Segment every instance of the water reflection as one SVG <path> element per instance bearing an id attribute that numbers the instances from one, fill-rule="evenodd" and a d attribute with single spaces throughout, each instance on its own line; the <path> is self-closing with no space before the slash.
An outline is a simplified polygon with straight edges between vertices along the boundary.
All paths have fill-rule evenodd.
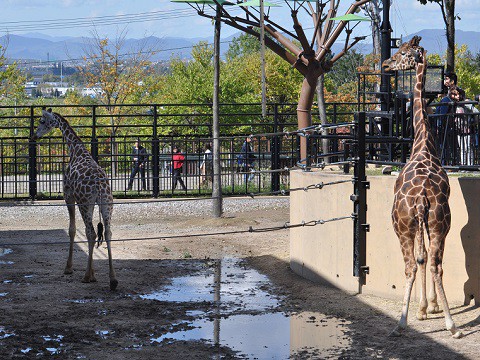
<path id="1" fill-rule="evenodd" d="M 349 323 L 318 313 L 302 313 L 287 315 L 278 310 L 280 299 L 267 291 L 270 286 L 268 278 L 254 270 L 245 267 L 240 259 L 227 258 L 217 262 L 213 267 L 207 268 L 200 274 L 172 279 L 172 284 L 157 292 L 140 296 L 145 299 L 174 302 L 212 302 L 212 307 L 208 312 L 192 311 L 187 314 L 198 318 L 188 323 L 189 330 L 174 331 L 158 336 L 152 336 L 150 340 L 154 344 L 161 344 L 167 342 L 181 340 L 187 341 L 202 340 L 228 347 L 250 358 L 265 359 L 286 359 L 298 353 L 316 354 L 323 358 L 336 357 L 350 345 L 350 340 L 346 335 Z"/>

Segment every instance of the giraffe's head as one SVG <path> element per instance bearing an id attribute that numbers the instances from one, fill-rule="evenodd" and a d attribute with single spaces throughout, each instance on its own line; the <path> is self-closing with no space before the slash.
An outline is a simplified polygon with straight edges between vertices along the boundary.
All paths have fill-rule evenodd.
<path id="1" fill-rule="evenodd" d="M 42 117 L 40 118 L 38 127 L 35 133 L 31 139 L 35 140 L 41 137 L 52 130 L 53 129 L 59 127 L 59 122 L 57 118 L 52 111 L 52 109 L 48 109 L 48 110 L 43 109 L 42 112 Z"/>
<path id="2" fill-rule="evenodd" d="M 386 71 L 407 70 L 414 69 L 417 63 L 424 63 L 424 49 L 418 45 L 422 37 L 418 36 L 414 36 L 410 41 L 402 44 L 396 54 L 395 54 L 390 58 L 384 61 L 382 65 Z"/>

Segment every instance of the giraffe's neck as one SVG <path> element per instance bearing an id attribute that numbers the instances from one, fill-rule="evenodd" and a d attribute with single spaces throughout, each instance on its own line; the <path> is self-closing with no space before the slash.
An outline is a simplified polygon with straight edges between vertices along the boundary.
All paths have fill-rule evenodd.
<path id="1" fill-rule="evenodd" d="M 414 142 L 412 148 L 412 155 L 425 150 L 434 155 L 436 155 L 436 149 L 433 136 L 431 132 L 427 117 L 425 106 L 424 95 L 425 75 L 427 66 L 426 61 L 426 54 L 424 53 L 422 63 L 416 63 L 416 82 L 414 90 L 413 109 Z"/>
<path id="2" fill-rule="evenodd" d="M 81 140 L 70 125 L 67 120 L 60 115 L 56 114 L 59 122 L 59 129 L 61 130 L 64 140 L 68 147 L 71 160 L 81 153 L 87 152 L 85 146 Z"/>

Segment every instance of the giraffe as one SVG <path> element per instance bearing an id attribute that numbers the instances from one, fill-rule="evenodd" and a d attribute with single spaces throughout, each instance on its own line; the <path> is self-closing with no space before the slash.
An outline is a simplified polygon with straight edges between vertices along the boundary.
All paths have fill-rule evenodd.
<path id="1" fill-rule="evenodd" d="M 448 177 L 439 160 L 427 116 L 423 97 L 426 68 L 426 52 L 419 44 L 421 37 L 415 36 L 408 42 L 402 44 L 396 54 L 382 63 L 386 71 L 416 69 L 416 81 L 414 90 L 413 111 L 414 140 L 409 160 L 398 176 L 394 188 L 394 200 L 392 212 L 393 228 L 399 239 L 405 264 L 406 284 L 401 317 L 398 324 L 391 335 L 398 336 L 407 326 L 408 307 L 417 269 L 420 268 L 421 283 L 420 300 L 416 319 L 425 320 L 428 313 L 441 312 L 437 300 L 437 293 L 444 311 L 446 327 L 456 339 L 462 337 L 462 332 L 457 329 L 451 316 L 442 281 L 443 272 L 442 263 L 445 239 L 450 229 L 451 214 L 448 202 L 450 189 Z M 431 274 L 430 289 L 427 303 L 426 286 L 426 265 L 428 260 Z M 429 244 L 425 244 L 424 231 Z"/>
<path id="2" fill-rule="evenodd" d="M 86 272 L 82 282 L 87 283 L 96 281 L 93 266 L 93 253 L 96 236 L 92 220 L 95 204 L 97 204 L 104 223 L 104 233 L 108 251 L 109 265 L 110 289 L 115 290 L 118 284 L 113 267 L 111 247 L 110 243 L 111 237 L 111 219 L 113 207 L 113 198 L 109 182 L 105 172 L 95 161 L 66 119 L 59 114 L 49 110 L 42 110 L 42 116 L 39 121 L 39 125 L 31 140 L 36 140 L 55 128 L 59 128 L 68 147 L 70 159 L 64 175 L 64 196 L 69 215 L 69 232 L 70 244 L 68 258 L 64 273 L 69 274 L 73 273 L 72 261 L 74 240 L 76 232 L 75 215 L 75 204 L 77 204 L 86 228 L 85 232 L 88 240 L 88 262 Z M 102 239 L 102 227 L 99 223 L 98 234 L 98 240 Z"/>

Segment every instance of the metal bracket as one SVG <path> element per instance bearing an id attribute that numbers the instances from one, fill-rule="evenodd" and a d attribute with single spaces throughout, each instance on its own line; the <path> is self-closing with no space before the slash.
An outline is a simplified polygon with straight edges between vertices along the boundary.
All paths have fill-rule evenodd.
<path id="1" fill-rule="evenodd" d="M 368 224 L 361 224 L 362 229 L 366 232 L 369 232 L 370 230 L 370 224 L 366 223 Z"/>
<path id="2" fill-rule="evenodd" d="M 369 266 L 361 266 L 360 268 L 361 272 L 365 274 L 369 274 Z"/>

